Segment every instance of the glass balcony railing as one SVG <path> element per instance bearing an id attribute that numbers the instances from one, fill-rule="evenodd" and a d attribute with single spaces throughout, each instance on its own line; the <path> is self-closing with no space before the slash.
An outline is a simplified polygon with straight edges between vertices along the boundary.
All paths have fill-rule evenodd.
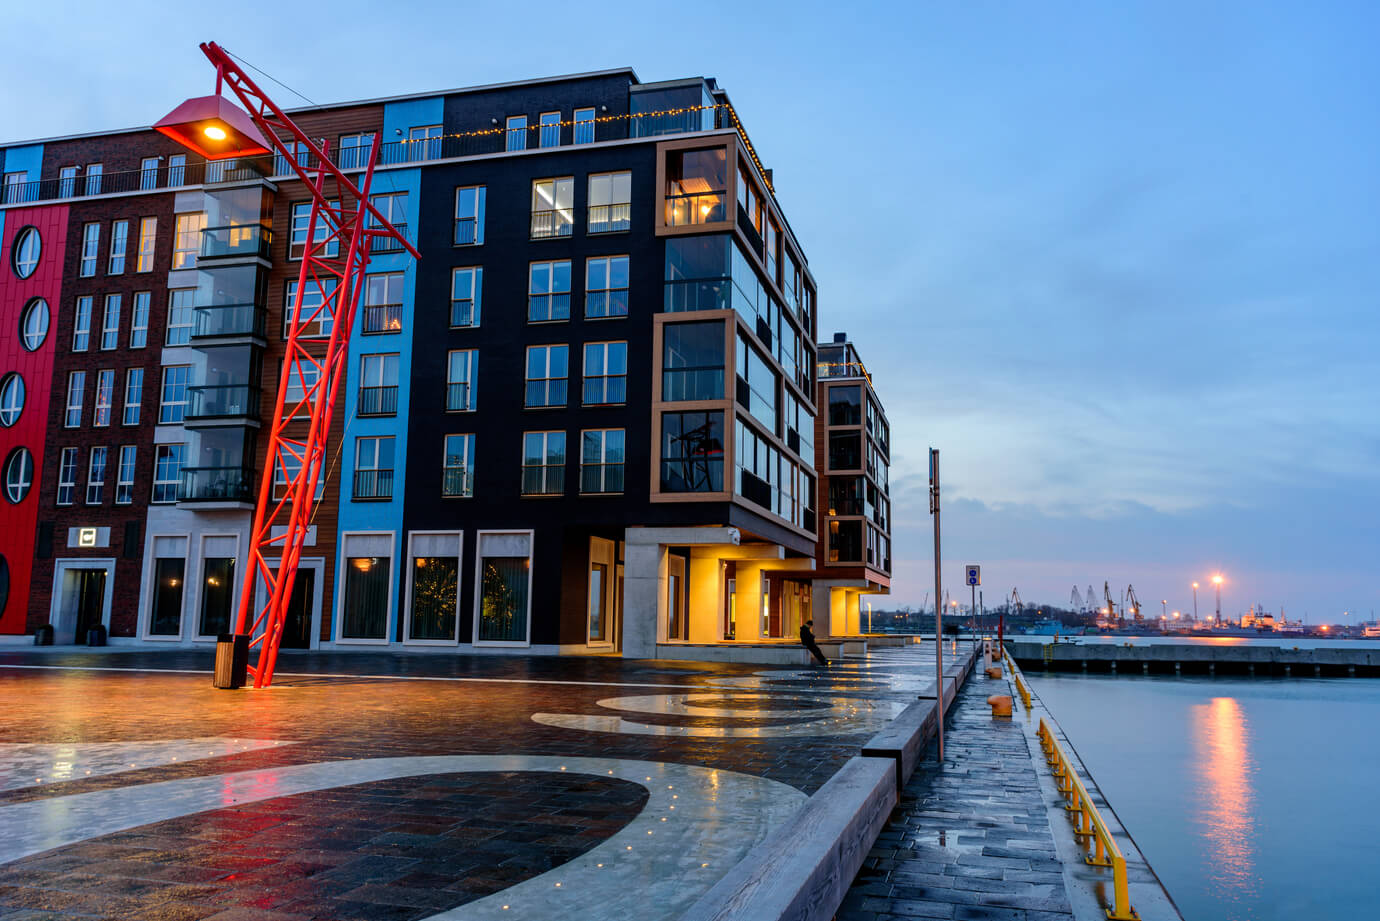
<path id="1" fill-rule="evenodd" d="M 271 229 L 257 224 L 246 224 L 207 228 L 203 230 L 199 259 L 259 256 L 265 259 L 269 258 L 272 235 Z"/>
<path id="2" fill-rule="evenodd" d="M 245 418 L 255 418 L 259 415 L 260 388 L 244 385 L 220 385 L 216 386 L 192 386 L 187 388 L 188 401 L 185 416 L 185 420 Z"/>
<path id="3" fill-rule="evenodd" d="M 266 312 L 255 303 L 195 307 L 193 313 L 192 338 L 265 337 Z"/>
<path id="4" fill-rule="evenodd" d="M 254 474 L 253 470 L 237 467 L 202 467 L 190 468 L 184 467 L 181 471 L 177 497 L 179 502 L 212 501 L 230 501 L 249 502 L 253 500 Z"/>
<path id="5" fill-rule="evenodd" d="M 693 194 L 667 195 L 665 201 L 665 225 L 670 226 L 684 226 L 727 221 L 727 191 L 720 190 Z"/>

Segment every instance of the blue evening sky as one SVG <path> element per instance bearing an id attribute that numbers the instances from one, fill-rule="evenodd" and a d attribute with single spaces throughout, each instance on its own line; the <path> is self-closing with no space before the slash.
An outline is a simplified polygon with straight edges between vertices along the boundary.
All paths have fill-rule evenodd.
<path id="1" fill-rule="evenodd" d="M 1354 621 L 1380 606 L 1380 361 L 1380 164 L 1380 6 L 1358 2 L 932 3 L 339 3 L 323 4 L 26 4 L 8 9 L 0 47 L 0 137 L 7 141 L 150 123 L 184 97 L 210 91 L 212 76 L 195 43 L 213 38 L 320 103 L 631 65 L 644 81 L 714 75 L 729 92 L 763 158 L 820 285 L 820 336 L 846 329 L 869 362 L 893 424 L 894 604 L 919 605 L 933 585 L 925 464 L 928 445 L 943 451 L 946 582 L 957 590 L 964 561 L 982 562 L 989 604 L 1018 586 L 1025 600 L 1066 601 L 1071 587 L 1134 584 L 1144 601 L 1190 608 L 1189 582 L 1221 569 L 1228 579 L 1223 608 L 1236 613 L 1255 601 L 1311 620 Z"/>

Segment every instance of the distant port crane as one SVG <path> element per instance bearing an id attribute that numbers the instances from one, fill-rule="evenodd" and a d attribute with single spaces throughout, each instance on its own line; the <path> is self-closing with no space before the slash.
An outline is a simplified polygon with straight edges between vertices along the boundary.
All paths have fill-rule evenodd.
<path id="1" fill-rule="evenodd" d="M 1131 614 L 1135 622 L 1140 624 L 1143 620 L 1142 608 L 1140 602 L 1135 593 L 1132 585 L 1128 584 L 1126 592 L 1127 605 L 1125 612 Z"/>
<path id="2" fill-rule="evenodd" d="M 1014 609 L 1014 613 L 1019 616 L 1023 611 L 1024 605 L 1017 589 L 1013 588 L 1010 599 L 1010 605 Z"/>
<path id="3" fill-rule="evenodd" d="M 1104 600 L 1104 607 L 1102 613 L 1105 624 L 1109 625 L 1115 620 L 1119 619 L 1118 608 L 1117 604 L 1113 600 L 1110 595 L 1109 581 L 1104 581 L 1104 588 L 1103 592 Z"/>
<path id="4" fill-rule="evenodd" d="M 1085 604 L 1077 586 L 1075 584 L 1072 589 L 1070 600 L 1071 610 L 1077 613 L 1085 613 Z"/>

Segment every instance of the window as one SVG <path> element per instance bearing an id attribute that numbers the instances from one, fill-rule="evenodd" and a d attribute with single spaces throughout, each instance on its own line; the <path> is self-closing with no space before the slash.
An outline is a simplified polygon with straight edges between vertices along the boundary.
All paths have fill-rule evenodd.
<path id="1" fill-rule="evenodd" d="M 163 367 L 159 424 L 176 423 L 183 423 L 186 405 L 188 400 L 187 389 L 191 369 L 191 365 L 177 365 Z"/>
<path id="2" fill-rule="evenodd" d="M 584 346 L 583 367 L 583 392 L 582 401 L 585 405 L 616 404 L 625 403 L 626 397 L 627 342 L 589 342 Z"/>
<path id="3" fill-rule="evenodd" d="M 59 469 L 59 477 L 56 496 L 56 504 L 60 506 L 72 505 L 74 501 L 78 447 L 66 447 L 61 450 Z"/>
<path id="4" fill-rule="evenodd" d="M 339 166 L 343 169 L 363 168 L 367 166 L 370 156 L 375 137 L 374 133 L 359 133 L 340 136 L 338 155 Z"/>
<path id="5" fill-rule="evenodd" d="M 408 570 L 410 575 L 408 625 L 407 639 L 415 641 L 454 643 L 457 639 L 459 588 L 460 534 L 430 534 L 413 532 L 409 540 L 412 556 Z"/>
<path id="6" fill-rule="evenodd" d="M 522 495 L 558 495 L 564 493 L 565 453 L 565 432 L 525 432 L 523 438 Z"/>
<path id="7" fill-rule="evenodd" d="M 477 555 L 478 608 L 475 619 L 475 639 L 477 643 L 493 643 L 520 644 L 528 641 L 529 629 L 531 570 L 531 532 L 479 532 Z"/>
<path id="8" fill-rule="evenodd" d="M 120 446 L 118 461 L 116 487 L 114 500 L 116 505 L 131 504 L 133 499 L 134 475 L 137 452 L 136 446 L 130 445 Z"/>
<path id="9" fill-rule="evenodd" d="M 792 520 L 791 489 L 795 482 L 795 467 L 766 437 L 761 435 L 739 417 L 736 421 L 737 448 L 735 452 L 735 465 L 737 469 L 736 490 L 738 494 L 770 511 Z"/>
<path id="10" fill-rule="evenodd" d="M 573 228 L 573 177 L 536 180 L 532 182 L 531 226 L 530 236 L 534 239 L 569 237 Z"/>
<path id="11" fill-rule="evenodd" d="M 531 263 L 529 271 L 529 322 L 542 322 L 568 320 L 570 313 L 571 265 L 569 259 L 560 261 Z"/>
<path id="12" fill-rule="evenodd" d="M 594 107 L 574 109 L 574 132 L 573 143 L 578 144 L 586 144 L 595 142 L 596 116 Z"/>
<path id="13" fill-rule="evenodd" d="M 862 530 L 863 522 L 859 520 L 845 520 L 831 519 L 828 524 L 829 536 L 828 562 L 862 561 Z"/>
<path id="14" fill-rule="evenodd" d="M 143 158 L 141 162 L 140 189 L 146 191 L 156 189 L 160 157 Z"/>
<path id="15" fill-rule="evenodd" d="M 21 229 L 16 235 L 12 247 L 11 259 L 14 272 L 21 279 L 28 279 L 35 271 L 41 255 L 42 241 L 37 228 L 30 226 Z"/>
<path id="16" fill-rule="evenodd" d="M 69 375 L 64 423 L 65 427 L 71 428 L 80 427 L 83 408 L 85 377 L 86 371 L 71 371 Z"/>
<path id="17" fill-rule="evenodd" d="M 92 163 L 85 166 L 85 195 L 100 195 L 102 187 L 103 167 L 102 163 Z"/>
<path id="18" fill-rule="evenodd" d="M 629 304 L 629 256 L 593 257 L 587 260 L 585 318 L 603 318 L 627 316 Z"/>
<path id="19" fill-rule="evenodd" d="M 138 425 L 140 420 L 144 373 L 144 368 L 130 368 L 127 373 L 122 423 L 127 426 Z"/>
<path id="20" fill-rule="evenodd" d="M 828 398 L 829 426 L 862 425 L 862 394 L 860 385 L 842 387 L 836 386 L 828 388 Z"/>
<path id="21" fill-rule="evenodd" d="M 295 160 L 296 164 L 303 167 L 308 166 L 310 150 L 304 142 L 284 141 L 285 145 Z M 275 153 L 273 175 L 278 176 L 290 176 L 295 174 L 288 157 L 281 153 Z"/>
<path id="22" fill-rule="evenodd" d="M 631 172 L 620 172 L 590 175 L 589 180 L 589 222 L 588 233 L 600 233 L 624 231 L 630 229 Z"/>
<path id="23" fill-rule="evenodd" d="M 373 274 L 366 276 L 366 282 L 363 325 L 363 333 L 368 334 L 401 332 L 402 326 L 404 273 Z"/>
<path id="24" fill-rule="evenodd" d="M 340 632 L 341 639 L 386 639 L 391 581 L 391 559 L 386 556 L 347 556 L 345 560 L 344 588 Z"/>
<path id="25" fill-rule="evenodd" d="M 185 184 L 185 172 L 186 156 L 183 154 L 170 155 L 168 161 L 168 187 L 178 187 Z"/>
<path id="26" fill-rule="evenodd" d="M 107 274 L 112 275 L 124 274 L 125 269 L 125 262 L 128 239 L 129 225 L 129 220 L 117 220 L 112 223 L 111 236 Z"/>
<path id="27" fill-rule="evenodd" d="M 202 235 L 206 222 L 206 216 L 203 212 L 193 214 L 177 214 L 175 221 L 174 248 L 172 262 L 172 270 L 195 267 L 200 248 Z"/>
<path id="28" fill-rule="evenodd" d="M 156 243 L 157 218 L 153 217 L 147 217 L 140 220 L 139 230 L 138 251 L 136 257 L 136 272 L 141 273 L 152 272 L 154 267 L 154 254 Z"/>
<path id="29" fill-rule="evenodd" d="M 79 267 L 79 276 L 84 277 L 93 277 L 96 273 L 99 248 L 100 224 L 93 222 L 84 224 Z"/>
<path id="30" fill-rule="evenodd" d="M 766 251 L 766 258 L 765 262 L 768 279 L 775 283 L 779 281 L 778 270 L 780 239 L 780 231 L 774 218 L 769 218 L 767 222 Z"/>
<path id="31" fill-rule="evenodd" d="M 440 158 L 442 154 L 441 148 L 442 142 L 442 125 L 429 125 L 427 126 L 415 126 L 410 128 L 408 138 L 413 160 L 428 160 Z"/>
<path id="32" fill-rule="evenodd" d="M 93 296 L 81 296 L 77 300 L 74 318 L 72 352 L 85 351 L 89 348 L 91 318 L 93 307 Z"/>
<path id="33" fill-rule="evenodd" d="M 161 636 L 178 636 L 181 630 L 181 617 L 183 602 L 185 557 L 162 557 L 155 560 L 153 572 L 155 584 L 150 615 L 149 634 Z"/>
<path id="34" fill-rule="evenodd" d="M 156 456 L 152 497 L 151 501 L 155 503 L 170 503 L 176 501 L 182 468 L 185 462 L 186 448 L 184 444 L 157 444 L 155 448 Z"/>
<path id="35" fill-rule="evenodd" d="M 780 432 L 778 421 L 778 397 L 777 376 L 740 330 L 738 336 L 736 360 L 738 378 L 737 401 L 744 406 L 763 427 L 773 434 Z"/>
<path id="36" fill-rule="evenodd" d="M 509 116 L 506 120 L 506 137 L 505 150 L 510 151 L 520 151 L 526 149 L 527 123 L 529 119 L 525 116 Z"/>
<path id="37" fill-rule="evenodd" d="M 670 237 L 666 242 L 664 300 L 663 309 L 669 312 L 726 309 L 732 305 L 731 250 L 736 250 L 725 235 Z"/>
<path id="38" fill-rule="evenodd" d="M 662 414 L 660 487 L 662 492 L 723 492 L 724 435 L 723 437 L 723 412 L 672 412 Z"/>
<path id="39" fill-rule="evenodd" d="M 298 338 L 329 339 L 333 331 L 333 297 L 337 283 L 335 279 L 322 278 L 309 281 L 302 295 L 301 327 L 298 332 Z M 283 339 L 288 338 L 295 314 L 297 294 L 297 281 L 289 281 L 285 292 Z"/>
<path id="40" fill-rule="evenodd" d="M 109 427 L 111 419 L 115 373 L 113 369 L 97 371 L 93 417 L 93 426 L 100 427 Z"/>
<path id="41" fill-rule="evenodd" d="M 596 430 L 586 430 L 582 433 L 581 484 L 581 493 L 622 493 L 624 486 L 624 454 L 625 429 L 600 429 Z"/>
<path id="42" fill-rule="evenodd" d="M 147 346 L 149 316 L 151 299 L 151 292 L 136 292 L 134 296 L 129 341 L 129 349 L 139 349 Z"/>
<path id="43" fill-rule="evenodd" d="M 444 446 L 444 458 L 442 484 L 442 496 L 447 497 L 470 497 L 473 493 L 473 472 L 475 436 L 470 434 L 445 435 Z"/>
<path id="44" fill-rule="evenodd" d="M 118 294 L 108 294 L 105 299 L 102 322 L 100 345 L 101 350 L 114 350 L 118 345 L 119 320 L 120 316 L 122 296 Z"/>
<path id="45" fill-rule="evenodd" d="M 358 499 L 388 499 L 392 497 L 395 437 L 391 436 L 377 437 L 360 437 L 356 439 L 356 450 L 353 498 Z"/>
<path id="46" fill-rule="evenodd" d="M 539 146 L 543 148 L 560 146 L 560 135 L 561 113 L 557 111 L 541 113 L 539 117 Z"/>
<path id="47" fill-rule="evenodd" d="M 19 419 L 25 404 L 26 394 L 26 387 L 22 377 L 17 373 L 12 372 L 5 375 L 0 382 L 0 425 L 7 427 L 13 426 Z"/>
<path id="48" fill-rule="evenodd" d="M 289 260 L 299 260 L 303 258 L 307 248 L 307 236 L 311 222 L 312 206 L 311 202 L 301 202 L 291 205 L 290 236 L 288 255 Z M 328 210 L 323 209 L 317 214 L 312 243 L 317 244 L 326 244 L 317 251 L 318 256 L 325 258 L 336 258 L 339 254 L 339 237 L 331 238 L 335 229 L 331 223 Z M 338 207 L 339 201 L 330 201 L 331 206 Z"/>
<path id="49" fill-rule="evenodd" d="M 862 468 L 862 457 L 861 432 L 831 432 L 829 436 L 829 447 L 828 462 L 830 470 L 857 470 Z"/>
<path id="50" fill-rule="evenodd" d="M 398 393 L 399 354 L 371 354 L 361 356 L 361 379 L 358 397 L 357 414 L 361 416 L 395 415 L 397 411 Z"/>
<path id="51" fill-rule="evenodd" d="M 454 237 L 454 245 L 481 245 L 484 241 L 484 219 L 486 190 L 486 186 L 469 186 L 456 188 L 456 199 Z"/>
<path id="52" fill-rule="evenodd" d="M 32 454 L 27 448 L 19 447 L 11 452 L 6 462 L 4 476 L 6 498 L 13 504 L 18 504 L 27 496 L 33 483 L 34 465 Z"/>
<path id="53" fill-rule="evenodd" d="M 762 232 L 762 200 L 756 191 L 755 185 L 749 177 L 747 170 L 740 165 L 738 173 L 738 185 L 737 190 L 739 206 L 743 214 L 759 236 Z"/>
<path id="54" fill-rule="evenodd" d="M 58 198 L 69 198 L 75 196 L 76 183 L 78 167 L 74 166 L 60 167 L 59 174 L 59 183 Z"/>
<path id="55" fill-rule="evenodd" d="M 681 226 L 726 221 L 728 216 L 726 212 L 728 171 L 726 149 L 721 147 L 693 150 L 672 150 L 667 153 L 664 221 L 669 226 Z"/>
<path id="56" fill-rule="evenodd" d="M 317 384 L 320 378 L 320 369 L 308 362 L 298 362 L 289 372 L 284 392 L 284 419 L 298 418 L 305 419 L 310 417 L 311 403 L 308 399 L 308 394 Z"/>
<path id="57" fill-rule="evenodd" d="M 302 462 L 288 450 L 283 449 L 278 452 L 278 462 L 274 464 L 274 499 L 280 499 L 287 495 L 292 482 L 298 477 L 302 468 Z M 313 501 L 320 501 L 324 490 L 326 468 L 326 462 L 318 466 L 318 474 L 314 491 Z"/>
<path id="58" fill-rule="evenodd" d="M 478 327 L 481 321 L 483 267 L 461 267 L 453 270 L 450 324 L 451 328 Z"/>
<path id="59" fill-rule="evenodd" d="M 169 305 L 166 328 L 166 344 L 170 346 L 187 345 L 190 341 L 194 318 L 194 305 L 197 289 L 186 288 L 169 291 Z"/>
<path id="60" fill-rule="evenodd" d="M 106 473 L 108 448 L 102 447 L 91 447 L 87 488 L 85 501 L 87 505 L 97 505 L 102 504 Z"/>
<path id="61" fill-rule="evenodd" d="M 4 174 L 3 178 L 4 186 L 3 200 L 5 204 L 17 203 L 26 199 L 27 171 L 19 171 Z"/>
<path id="62" fill-rule="evenodd" d="M 477 350 L 453 350 L 448 353 L 446 407 L 446 411 L 451 412 L 473 411 L 476 407 L 477 359 Z"/>
<path id="63" fill-rule="evenodd" d="M 723 320 L 702 322 L 666 324 L 663 329 L 662 382 L 662 400 L 668 402 L 698 400 L 715 400 L 724 398 L 725 352 L 725 333 Z"/>
<path id="64" fill-rule="evenodd" d="M 568 345 L 551 345 L 547 346 L 532 346 L 527 349 L 525 406 L 529 408 L 562 406 L 566 405 L 568 377 Z"/>
<path id="65" fill-rule="evenodd" d="M 21 332 L 24 348 L 29 351 L 35 351 L 41 347 L 46 340 L 46 336 L 51 322 L 51 313 L 45 300 L 41 298 L 34 298 L 27 303 L 21 318 Z"/>
<path id="66" fill-rule="evenodd" d="M 407 227 L 406 206 L 408 197 L 406 192 L 393 192 L 371 196 L 371 203 L 385 221 L 406 237 Z M 401 252 L 403 248 L 402 242 L 393 237 L 373 237 L 370 243 L 370 251 L 374 253 Z M 379 227 L 383 226 L 372 213 L 366 217 L 369 227 Z"/>
<path id="67" fill-rule="evenodd" d="M 232 602 L 234 591 L 234 579 L 235 559 L 231 557 L 217 557 L 207 556 L 203 563 L 203 583 L 201 591 L 201 606 L 199 632 L 201 636 L 216 636 L 230 632 Z"/>

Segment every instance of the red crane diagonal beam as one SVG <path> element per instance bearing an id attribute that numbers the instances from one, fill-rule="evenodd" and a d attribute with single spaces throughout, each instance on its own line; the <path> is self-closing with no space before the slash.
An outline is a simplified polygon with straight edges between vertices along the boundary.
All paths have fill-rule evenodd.
<path id="1" fill-rule="evenodd" d="M 313 141 L 213 42 L 200 47 L 217 69 L 217 84 L 228 86 L 276 151 L 311 192 L 312 206 L 271 424 L 269 441 L 250 535 L 249 564 L 245 569 L 234 632 L 251 635 L 251 645 L 259 646 L 257 662 L 249 667 L 257 689 L 271 684 L 298 563 L 314 510 L 316 484 L 324 469 L 334 406 L 347 371 L 350 336 L 363 288 L 373 237 L 391 237 L 416 259 L 420 254 L 368 200 L 380 145 L 371 145 L 368 166 L 358 187 L 330 159 L 324 146 Z M 333 327 L 323 356 L 309 351 L 303 330 L 330 317 Z M 303 396 L 289 403 L 285 395 L 294 379 Z M 317 295 L 309 316 L 303 313 L 309 285 Z M 267 599 L 256 611 L 254 597 L 262 581 Z M 307 416 L 307 435 L 299 435 L 303 410 Z M 308 151 L 310 167 L 297 158 L 303 147 Z M 288 484 L 282 496 L 273 498 L 279 482 Z M 308 369 L 315 380 L 306 387 Z M 272 559 L 264 551 L 276 550 Z"/>

